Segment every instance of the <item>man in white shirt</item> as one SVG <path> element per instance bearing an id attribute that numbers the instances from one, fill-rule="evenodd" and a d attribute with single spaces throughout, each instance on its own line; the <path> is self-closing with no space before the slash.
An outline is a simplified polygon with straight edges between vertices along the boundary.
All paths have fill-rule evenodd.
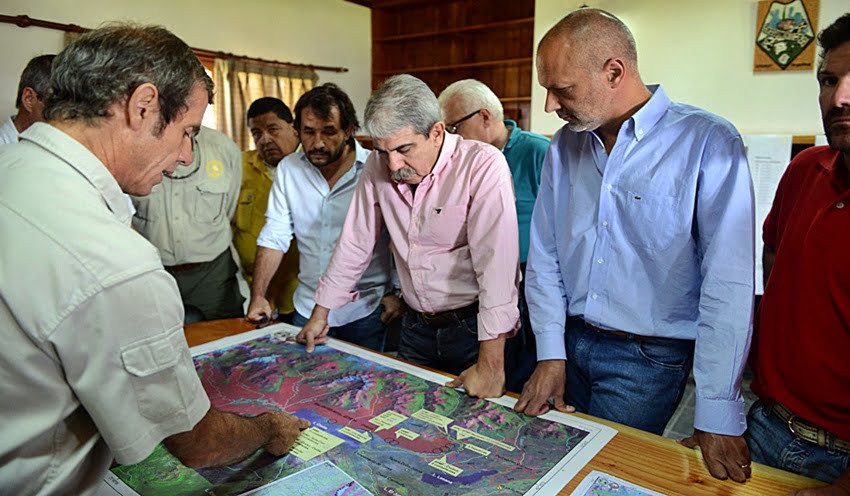
<path id="1" fill-rule="evenodd" d="M 307 422 L 278 411 L 247 418 L 212 408 L 193 365 L 183 331 L 183 309 L 175 280 L 163 269 L 156 249 L 129 226 L 130 212 L 122 192 L 145 196 L 180 164 L 192 162 L 192 143 L 214 87 L 191 48 L 163 27 L 112 25 L 84 34 L 56 57 L 53 88 L 44 112 L 48 123 L 37 123 L 22 134 L 20 142 L 0 147 L 0 343 L 0 419 L 0 493 L 18 495 L 93 494 L 113 460 L 126 465 L 143 461 L 161 443 L 185 465 L 196 468 L 233 463 L 262 448 L 276 457 L 288 451 Z"/>
<path id="2" fill-rule="evenodd" d="M 51 65 L 55 55 L 49 54 L 35 57 L 29 61 L 21 75 L 15 105 L 18 110 L 16 115 L 8 118 L 0 127 L 0 145 L 17 142 L 19 134 L 28 128 L 34 123 L 45 121 L 42 114 L 50 88 Z"/>
<path id="3" fill-rule="evenodd" d="M 295 107 L 295 126 L 300 134 L 303 151 L 288 155 L 277 168 L 266 215 L 266 223 L 257 240 L 258 248 L 248 318 L 255 321 L 270 318 L 271 308 L 266 296 L 270 280 L 275 273 L 294 236 L 300 249 L 299 284 L 294 297 L 295 313 L 293 325 L 304 326 L 312 312 L 317 285 L 329 262 L 342 229 L 349 206 L 369 153 L 356 142 L 353 134 L 358 126 L 357 116 L 349 97 L 335 85 L 328 83 L 312 89 L 300 98 Z M 386 323 L 402 315 L 402 303 L 393 292 L 388 234 L 383 232 L 387 242 L 379 243 L 368 267 L 355 289 L 356 297 L 342 308 L 332 311 L 329 318 L 330 335 L 377 350 L 383 350 Z"/>

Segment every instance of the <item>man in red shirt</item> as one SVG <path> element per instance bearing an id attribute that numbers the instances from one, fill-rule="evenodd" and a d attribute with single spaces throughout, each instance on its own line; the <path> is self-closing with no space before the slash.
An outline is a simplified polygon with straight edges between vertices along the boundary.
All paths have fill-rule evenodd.
<path id="1" fill-rule="evenodd" d="M 850 242 L 850 14 L 845 14 L 820 34 L 821 60 L 817 75 L 820 87 L 820 106 L 829 146 L 808 148 L 793 160 L 779 185 L 773 205 L 764 225 L 764 255 L 765 292 L 758 312 L 751 361 L 755 374 L 752 389 L 761 398 L 750 410 L 746 437 L 753 460 L 831 483 L 829 487 L 797 493 L 850 495 L 850 363 L 850 270 L 847 247 Z"/>

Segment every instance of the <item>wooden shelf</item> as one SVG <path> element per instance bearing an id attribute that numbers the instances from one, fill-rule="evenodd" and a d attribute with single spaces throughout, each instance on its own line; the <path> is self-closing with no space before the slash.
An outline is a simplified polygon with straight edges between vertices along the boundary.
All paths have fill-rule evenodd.
<path id="1" fill-rule="evenodd" d="M 457 28 L 418 33 L 414 33 L 376 38 L 372 41 L 378 43 L 426 38 L 453 34 L 457 34 L 477 31 L 503 27 L 517 26 L 529 24 L 533 25 L 534 19 L 532 16 L 527 18 L 515 19 L 505 21 L 482 24 L 461 27 Z"/>
<path id="2" fill-rule="evenodd" d="M 523 57 L 521 58 L 504 59 L 489 61 L 445 65 L 408 68 L 401 68 L 389 70 L 377 71 L 374 72 L 375 75 L 390 75 L 406 73 L 432 72 L 439 71 L 459 69 L 487 67 L 503 65 L 513 65 L 526 63 L 531 64 L 533 57 Z"/>
<path id="3" fill-rule="evenodd" d="M 518 97 L 508 97 L 500 98 L 501 103 L 520 103 L 531 102 L 531 97 L 529 96 L 520 96 Z"/>

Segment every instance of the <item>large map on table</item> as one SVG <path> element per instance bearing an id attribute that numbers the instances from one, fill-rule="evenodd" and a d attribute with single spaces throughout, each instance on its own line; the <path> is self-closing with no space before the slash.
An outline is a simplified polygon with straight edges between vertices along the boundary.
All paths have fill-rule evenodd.
<path id="1" fill-rule="evenodd" d="M 290 454 L 279 458 L 260 452 L 239 464 L 220 468 L 196 470 L 185 467 L 161 446 L 145 461 L 137 465 L 115 467 L 107 480 L 116 492 L 127 495 L 127 487 L 142 495 L 214 494 L 218 496 L 243 494 L 328 461 L 352 481 L 337 494 L 410 495 L 536 495 L 553 494 L 551 481 L 559 488 L 614 435 L 607 428 L 581 420 L 568 424 L 517 414 L 503 404 L 470 398 L 465 393 L 431 381 L 446 381 L 444 376 L 428 377 L 428 373 L 339 342 L 319 347 L 312 354 L 279 333 L 260 336 L 195 356 L 197 370 L 213 404 L 219 409 L 252 416 L 271 410 L 285 411 L 312 422 Z M 262 490 L 261 494 L 281 494 L 274 485 Z"/>

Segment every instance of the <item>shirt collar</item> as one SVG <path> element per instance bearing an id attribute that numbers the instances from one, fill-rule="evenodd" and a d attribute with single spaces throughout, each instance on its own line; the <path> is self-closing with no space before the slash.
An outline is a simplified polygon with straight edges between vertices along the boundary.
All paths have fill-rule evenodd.
<path id="1" fill-rule="evenodd" d="M 461 138 L 457 135 L 445 132 L 443 133 L 444 139 L 436 163 L 432 170 L 430 175 L 436 176 L 440 176 L 450 162 L 451 162 L 458 143 Z"/>
<path id="2" fill-rule="evenodd" d="M 64 132 L 46 123 L 35 123 L 20 135 L 21 141 L 28 141 L 46 150 L 65 162 L 81 174 L 91 184 L 97 189 L 108 207 L 120 222 L 128 225 L 132 216 L 125 196 L 116 180 L 102 162 L 89 150 L 79 142 Z"/>
<path id="3" fill-rule="evenodd" d="M 502 151 L 504 152 L 511 148 L 515 144 L 519 137 L 522 131 L 515 121 L 510 119 L 505 119 L 504 122 L 505 125 L 510 131 L 508 139 Z"/>
<path id="4" fill-rule="evenodd" d="M 846 169 L 841 167 L 843 154 L 838 150 L 827 147 L 827 153 L 824 153 L 819 159 L 817 165 L 830 179 L 831 183 L 836 191 L 843 192 L 847 190 L 850 185 L 850 178 L 848 178 Z"/>
<path id="5" fill-rule="evenodd" d="M 639 141 L 659 122 L 669 108 L 671 102 L 666 93 L 660 85 L 648 85 L 647 88 L 652 94 L 650 98 L 630 119 L 633 125 L 633 132 L 636 140 Z"/>

